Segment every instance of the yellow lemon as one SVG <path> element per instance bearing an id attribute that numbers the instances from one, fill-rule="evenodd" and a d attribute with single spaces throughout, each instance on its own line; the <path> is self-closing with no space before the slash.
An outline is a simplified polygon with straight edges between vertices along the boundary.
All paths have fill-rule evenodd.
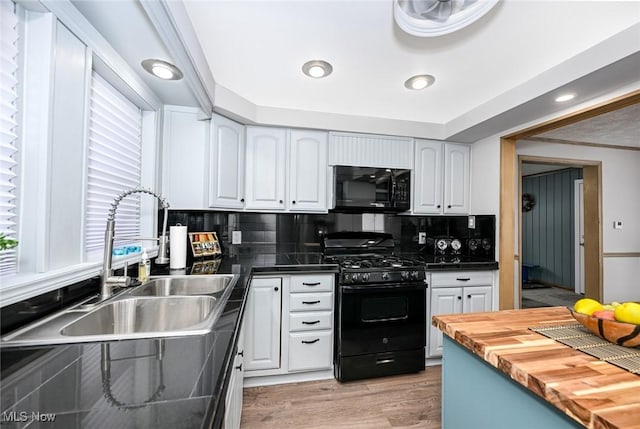
<path id="1" fill-rule="evenodd" d="M 603 309 L 602 304 L 597 301 L 593 299 L 588 298 L 584 298 L 577 301 L 574 305 L 574 310 L 579 313 L 591 316 L 593 312 L 598 311 Z"/>
<path id="2" fill-rule="evenodd" d="M 614 316 L 617 321 L 627 323 L 640 325 L 640 304 L 633 302 L 626 302 L 616 307 L 614 311 Z"/>

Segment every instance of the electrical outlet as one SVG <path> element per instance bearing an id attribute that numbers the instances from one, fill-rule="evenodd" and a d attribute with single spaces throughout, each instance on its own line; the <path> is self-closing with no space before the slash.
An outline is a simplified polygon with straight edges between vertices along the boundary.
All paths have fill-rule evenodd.
<path id="1" fill-rule="evenodd" d="M 623 222 L 621 221 L 614 221 L 614 223 L 613 228 L 618 230 L 622 230 L 623 228 Z"/>
<path id="2" fill-rule="evenodd" d="M 468 216 L 468 228 L 471 229 L 475 229 L 476 227 L 476 221 L 475 216 Z"/>
<path id="3" fill-rule="evenodd" d="M 426 244 L 426 232 L 419 232 L 418 239 L 418 243 L 421 244 Z"/>
<path id="4" fill-rule="evenodd" d="M 241 231 L 232 231 L 232 244 L 241 244 L 242 242 Z"/>

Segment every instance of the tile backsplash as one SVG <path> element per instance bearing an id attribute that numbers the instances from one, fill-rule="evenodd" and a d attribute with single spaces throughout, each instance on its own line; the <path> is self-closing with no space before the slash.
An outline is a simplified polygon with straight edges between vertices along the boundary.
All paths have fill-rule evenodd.
<path id="1" fill-rule="evenodd" d="M 331 232 L 363 230 L 363 214 L 338 213 L 318 214 L 264 213 L 170 210 L 168 225 L 182 224 L 188 227 L 189 232 L 204 232 L 215 231 L 220 239 L 225 254 L 238 255 L 255 252 L 264 253 L 289 252 L 303 253 L 310 252 L 321 252 L 320 244 L 324 235 Z M 390 214 L 385 214 L 375 222 L 377 229 L 392 234 L 396 242 L 396 251 L 404 253 L 432 252 L 432 237 L 449 236 L 459 238 L 463 243 L 463 253 L 468 253 L 467 240 L 473 238 L 488 239 L 492 245 L 490 250 L 480 255 L 494 260 L 495 215 L 475 215 L 476 229 L 468 229 L 468 216 L 410 216 Z M 232 244 L 232 231 L 241 231 L 242 240 L 241 244 Z M 426 246 L 418 244 L 418 232 L 425 232 L 429 241 Z M 163 212 L 159 212 L 159 225 L 161 225 Z M 369 220 L 365 218 L 364 226 L 370 224 Z"/>

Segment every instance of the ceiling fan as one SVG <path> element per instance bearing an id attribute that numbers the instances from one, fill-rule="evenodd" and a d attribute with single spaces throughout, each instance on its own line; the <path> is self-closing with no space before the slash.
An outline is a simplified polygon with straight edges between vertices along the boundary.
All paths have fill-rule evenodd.
<path id="1" fill-rule="evenodd" d="M 421 37 L 433 37 L 453 32 L 469 25 L 487 13 L 500 0 L 394 0 L 394 17 L 398 25 L 407 33 Z"/>

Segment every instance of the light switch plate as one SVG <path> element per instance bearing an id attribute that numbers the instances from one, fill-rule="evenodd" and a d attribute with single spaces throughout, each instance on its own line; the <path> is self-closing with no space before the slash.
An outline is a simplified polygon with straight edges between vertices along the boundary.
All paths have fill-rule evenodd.
<path id="1" fill-rule="evenodd" d="M 623 228 L 623 222 L 621 221 L 614 221 L 614 223 L 613 228 L 618 230 L 622 230 Z"/>
<path id="2" fill-rule="evenodd" d="M 426 232 L 419 232 L 418 239 L 418 244 L 426 244 Z"/>
<path id="3" fill-rule="evenodd" d="M 242 242 L 241 231 L 232 231 L 232 244 L 241 244 Z"/>
<path id="4" fill-rule="evenodd" d="M 468 216 L 468 228 L 471 229 L 475 229 L 476 227 L 476 221 L 475 216 Z"/>

